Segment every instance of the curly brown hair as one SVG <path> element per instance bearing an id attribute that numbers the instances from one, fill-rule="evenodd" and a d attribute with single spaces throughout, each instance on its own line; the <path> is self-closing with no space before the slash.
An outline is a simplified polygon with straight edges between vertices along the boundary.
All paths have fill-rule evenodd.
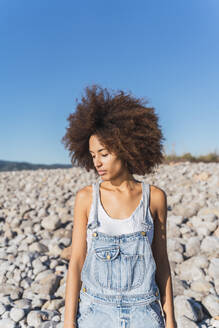
<path id="1" fill-rule="evenodd" d="M 155 113 L 153 107 L 147 107 L 148 101 L 142 98 L 136 98 L 132 95 L 120 90 L 116 92 L 109 92 L 108 90 L 97 85 L 93 85 L 85 88 L 85 94 L 81 99 L 80 103 L 77 102 L 76 111 L 68 116 L 69 125 L 66 129 L 66 133 L 61 141 L 70 152 L 72 165 L 78 165 L 85 168 L 89 172 L 91 168 L 97 173 L 93 163 L 93 159 L 89 151 L 89 140 L 90 136 L 95 134 L 98 138 L 101 144 L 103 144 L 109 152 L 113 152 L 121 159 L 128 169 L 131 174 L 143 175 L 152 173 L 155 166 L 161 164 L 164 158 L 162 141 L 165 140 L 158 123 L 158 117 Z"/>

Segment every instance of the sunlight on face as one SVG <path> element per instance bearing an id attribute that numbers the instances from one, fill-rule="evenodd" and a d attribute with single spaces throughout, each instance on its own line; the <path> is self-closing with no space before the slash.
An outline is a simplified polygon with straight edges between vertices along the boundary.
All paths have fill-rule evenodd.
<path id="1" fill-rule="evenodd" d="M 102 179 L 109 179 L 114 178 L 119 175 L 121 174 L 121 173 L 124 169 L 124 167 L 121 160 L 117 157 L 115 153 L 109 151 L 105 146 L 106 145 L 101 144 L 97 136 L 96 135 L 92 135 L 89 140 L 89 150 L 91 155 L 93 159 L 94 166 L 99 173 Z"/>

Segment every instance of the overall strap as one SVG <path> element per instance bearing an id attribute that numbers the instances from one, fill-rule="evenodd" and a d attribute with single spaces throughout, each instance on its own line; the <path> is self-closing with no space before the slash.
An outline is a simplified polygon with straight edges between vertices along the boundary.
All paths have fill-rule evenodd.
<path id="1" fill-rule="evenodd" d="M 150 221 L 149 223 L 148 216 L 148 211 L 150 195 L 150 184 L 146 183 L 143 182 L 143 220 L 142 224 L 146 231 L 150 229 L 152 226 Z"/>
<path id="2" fill-rule="evenodd" d="M 145 217 L 146 211 L 146 187 L 144 181 L 142 181 L 142 192 L 143 206 L 143 219 Z"/>
<path id="3" fill-rule="evenodd" d="M 99 188 L 99 181 L 96 181 L 96 182 L 92 184 L 92 193 L 93 201 L 92 199 L 93 211 L 93 216 L 91 221 L 88 225 L 87 227 L 90 229 L 95 229 L 100 224 L 98 220 L 98 206 Z"/>

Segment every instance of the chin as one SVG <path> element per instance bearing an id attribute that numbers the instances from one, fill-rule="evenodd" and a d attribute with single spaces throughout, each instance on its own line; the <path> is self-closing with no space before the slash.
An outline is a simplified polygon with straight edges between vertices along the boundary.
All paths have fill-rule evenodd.
<path id="1" fill-rule="evenodd" d="M 104 177 L 106 176 L 100 176 L 101 180 L 105 181 L 109 181 L 111 179 Z"/>

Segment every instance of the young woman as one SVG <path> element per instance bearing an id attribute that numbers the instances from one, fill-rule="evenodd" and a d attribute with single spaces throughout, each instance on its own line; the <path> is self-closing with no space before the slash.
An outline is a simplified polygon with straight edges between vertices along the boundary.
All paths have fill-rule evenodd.
<path id="1" fill-rule="evenodd" d="M 162 147 L 163 136 L 158 124 L 158 118 L 153 108 L 146 106 L 147 102 L 142 99 L 138 99 L 121 91 L 114 93 L 97 86 L 87 87 L 85 95 L 77 105 L 76 111 L 68 116 L 69 126 L 62 141 L 71 153 L 72 164 L 76 163 L 87 170 L 93 169 L 100 180 L 79 190 L 76 195 L 74 213 L 71 251 L 66 286 L 64 328 L 123 328 L 155 328 L 162 327 L 175 328 L 171 274 L 166 247 L 166 230 L 167 208 L 166 194 L 163 190 L 144 181 L 137 181 L 132 174 L 142 175 L 149 174 L 163 160 Z"/>

